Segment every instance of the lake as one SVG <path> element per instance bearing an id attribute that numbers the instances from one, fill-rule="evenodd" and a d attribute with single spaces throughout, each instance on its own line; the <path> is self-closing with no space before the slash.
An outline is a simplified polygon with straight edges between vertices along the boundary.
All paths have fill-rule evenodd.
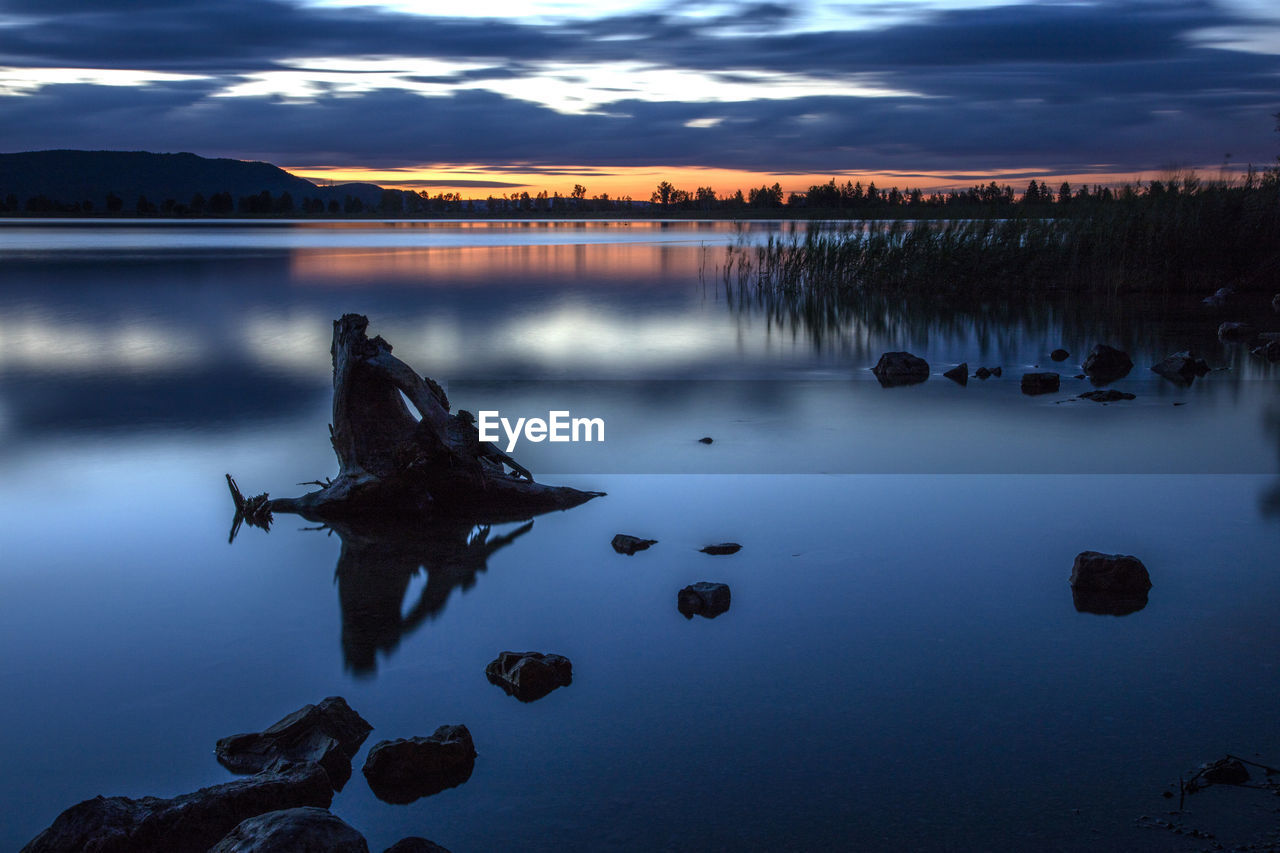
<path id="1" fill-rule="evenodd" d="M 1180 299 L 909 308 L 881 302 L 831 317 L 787 310 L 726 288 L 716 268 L 730 244 L 789 230 L 785 223 L 671 222 L 68 222 L 0 221 L 0 638 L 3 682 L 0 848 L 18 849 L 70 805 L 99 794 L 171 796 L 233 779 L 212 756 L 218 737 L 263 728 L 304 704 L 340 694 L 374 726 L 332 808 L 381 850 L 405 835 L 423 835 L 453 850 L 1184 849 L 1205 845 L 1150 825 L 1178 804 L 1161 793 L 1226 752 L 1278 765 L 1276 648 L 1280 646 L 1280 403 L 1276 369 L 1214 334 L 1233 310 Z M 390 561 L 292 515 L 227 541 L 233 511 L 224 473 L 250 493 L 295 496 L 337 470 L 329 442 L 332 322 L 345 312 L 361 312 L 407 363 L 444 384 L 455 407 L 541 417 L 556 409 L 605 420 L 603 444 L 519 443 L 512 452 L 539 480 L 609 493 L 578 508 L 491 530 L 512 540 L 483 559 L 434 561 L 431 546 L 405 544 Z M 358 771 L 373 743 L 466 723 L 480 753 L 468 782 L 403 806 L 379 801 Z M 1146 606 L 1122 617 L 1077 610 L 1068 580 L 1076 553 L 1087 550 L 1138 555 L 1154 582 Z M 1277 828 L 1273 799 L 1258 791 L 1213 788 L 1192 799 L 1185 822 L 1236 842 Z M 503 650 L 558 652 L 573 661 L 573 684 L 525 704 L 486 682 L 484 667 Z M 1080 361 L 1098 342 L 1128 350 L 1136 367 L 1110 386 L 1137 398 L 1105 405 L 1081 399 Z M 889 350 L 908 350 L 930 361 L 927 383 L 883 389 L 868 369 Z M 715 619 L 683 617 L 676 592 L 699 580 L 729 584 L 732 607 Z M 1185 388 L 1147 369 L 1167 354 L 1196 347 L 1215 370 Z M 939 374 L 960 362 L 1003 368 L 1003 376 L 957 385 Z M 1021 394 L 1021 373 L 1061 372 L 1059 394 Z M 660 540 L 632 557 L 609 547 L 618 532 Z M 697 549 L 724 540 L 743 544 L 734 556 L 708 556 Z M 447 550 L 465 548 L 466 530 L 441 532 Z"/>

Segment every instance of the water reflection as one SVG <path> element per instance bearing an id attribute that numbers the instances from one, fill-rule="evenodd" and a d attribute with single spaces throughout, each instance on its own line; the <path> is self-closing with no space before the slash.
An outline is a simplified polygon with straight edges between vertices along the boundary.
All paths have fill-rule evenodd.
<path id="1" fill-rule="evenodd" d="M 489 525 L 478 525 L 469 520 L 431 520 L 397 524 L 367 520 L 330 523 L 329 528 L 343 540 L 335 573 L 342 616 L 342 649 L 348 672 L 369 676 L 376 673 L 378 654 L 391 655 L 404 638 L 441 613 L 454 589 L 467 590 L 474 586 L 478 575 L 486 570 L 489 557 L 530 531 L 532 520 L 505 534 L 493 535 Z M 426 582 L 408 602 L 410 590 L 424 574 Z"/>

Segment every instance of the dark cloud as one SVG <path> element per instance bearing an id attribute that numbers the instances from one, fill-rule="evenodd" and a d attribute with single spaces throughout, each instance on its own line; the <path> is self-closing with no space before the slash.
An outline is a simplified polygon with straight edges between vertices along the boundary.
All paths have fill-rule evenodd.
<path id="1" fill-rule="evenodd" d="M 1101 165 L 1118 170 L 1143 170 L 1167 164 L 1218 162 L 1228 150 L 1240 160 L 1270 161 L 1276 144 L 1269 115 L 1277 110 L 1278 56 L 1208 47 L 1194 35 L 1204 29 L 1244 23 L 1206 0 L 1010 6 L 934 13 L 902 22 L 900 6 L 879 28 L 850 32 L 785 33 L 790 9 L 773 3 L 746 6 L 733 16 L 699 18 L 663 12 L 539 26 L 511 22 L 429 18 L 365 9 L 308 8 L 274 0 L 132 0 L 11 0 L 0 4 L 0 15 L 22 23 L 0 29 L 0 64 L 184 70 L 210 74 L 212 79 L 132 88 L 59 84 L 24 97 L 0 97 L 0 116 L 8 150 L 62 147 L 178 150 L 304 165 L 402 166 L 425 162 L 480 163 L 531 170 L 570 163 L 604 167 L 663 164 L 783 171 L 1024 169 L 1073 172 Z M 500 80 L 522 76 L 536 61 L 624 60 L 700 69 L 728 76 L 740 71 L 792 72 L 822 77 L 866 72 L 883 85 L 922 97 L 815 97 L 730 103 L 618 102 L 603 108 L 609 115 L 570 115 L 476 89 L 430 99 L 394 89 L 290 104 L 277 99 L 209 97 L 242 75 L 275 67 L 283 57 L 395 55 L 480 60 L 486 67 L 425 82 Z M 687 121 L 720 118 L 715 127 L 688 127 Z"/>

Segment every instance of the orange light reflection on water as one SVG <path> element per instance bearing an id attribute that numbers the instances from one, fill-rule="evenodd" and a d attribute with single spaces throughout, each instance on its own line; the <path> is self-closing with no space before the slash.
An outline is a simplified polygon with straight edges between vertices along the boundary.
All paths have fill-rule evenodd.
<path id="1" fill-rule="evenodd" d="M 290 276 L 296 282 L 353 285 L 482 285 L 495 281 L 517 281 L 534 275 L 540 280 L 669 280 L 675 276 L 696 280 L 705 258 L 698 244 L 612 243 L 581 244 L 355 249 L 294 249 L 290 255 Z"/>

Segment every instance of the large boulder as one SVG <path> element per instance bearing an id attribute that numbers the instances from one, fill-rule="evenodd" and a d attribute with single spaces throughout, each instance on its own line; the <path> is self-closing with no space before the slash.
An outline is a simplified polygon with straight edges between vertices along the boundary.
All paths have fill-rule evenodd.
<path id="1" fill-rule="evenodd" d="M 465 725 L 446 725 L 438 728 L 431 736 L 381 741 L 370 750 L 362 771 L 377 798 L 389 803 L 404 804 L 462 784 L 470 778 L 477 755 L 470 732 Z"/>
<path id="2" fill-rule="evenodd" d="M 334 795 L 327 772 L 314 761 L 282 765 L 255 775 L 172 798 L 97 797 L 68 808 L 45 830 L 23 848 L 22 853 L 203 853 L 246 819 L 269 812 L 304 806 L 328 808 Z"/>
<path id="3" fill-rule="evenodd" d="M 1057 392 L 1060 387 L 1060 375 L 1052 372 L 1036 372 L 1023 374 L 1021 381 L 1021 390 L 1023 394 L 1032 395 L 1037 395 Z"/>
<path id="4" fill-rule="evenodd" d="M 1150 368 L 1153 372 L 1181 386 L 1189 386 L 1195 379 L 1208 373 L 1210 369 L 1205 360 L 1190 350 L 1174 353 Z"/>
<path id="5" fill-rule="evenodd" d="M 928 363 L 923 359 L 909 352 L 885 352 L 872 370 L 882 387 L 893 387 L 920 383 L 928 379 L 930 369 Z"/>
<path id="6" fill-rule="evenodd" d="M 543 697 L 559 687 L 572 684 L 572 666 L 570 661 L 561 655 L 532 652 L 502 651 L 496 659 L 488 664 L 485 671 L 488 680 L 522 702 L 531 702 Z"/>
<path id="7" fill-rule="evenodd" d="M 218 761 L 234 773 L 258 773 L 280 759 L 292 761 L 316 761 L 327 771 L 335 790 L 341 790 L 351 775 L 351 760 L 373 728 L 340 697 L 329 697 L 316 704 L 309 704 L 287 716 L 261 732 L 234 735 L 220 739 L 214 748 Z"/>
<path id="8" fill-rule="evenodd" d="M 269 812 L 243 821 L 235 829 L 209 850 L 209 853 L 369 853 L 367 842 L 359 832 L 327 810 L 313 807 L 301 807 L 292 809 Z"/>
<path id="9" fill-rule="evenodd" d="M 968 375 L 968 364 L 967 363 L 961 363 L 951 369 L 944 372 L 943 376 L 961 385 L 967 385 Z"/>
<path id="10" fill-rule="evenodd" d="M 611 545 L 614 551 L 621 554 L 632 555 L 639 551 L 645 550 L 658 542 L 653 539 L 645 539 L 626 534 L 616 534 L 611 541 Z"/>
<path id="11" fill-rule="evenodd" d="M 1055 362 L 1061 362 L 1069 358 L 1070 354 L 1067 350 L 1060 348 L 1051 351 L 1050 358 Z"/>
<path id="12" fill-rule="evenodd" d="M 1115 381 L 1127 375 L 1134 365 L 1127 352 L 1102 344 L 1097 344 L 1083 362 L 1083 372 L 1096 384 L 1104 384 Z"/>
<path id="13" fill-rule="evenodd" d="M 678 594 L 677 605 L 678 611 L 688 619 L 692 619 L 695 614 L 708 618 L 713 618 L 729 610 L 731 602 L 730 588 L 724 583 L 699 582 L 681 589 Z"/>

